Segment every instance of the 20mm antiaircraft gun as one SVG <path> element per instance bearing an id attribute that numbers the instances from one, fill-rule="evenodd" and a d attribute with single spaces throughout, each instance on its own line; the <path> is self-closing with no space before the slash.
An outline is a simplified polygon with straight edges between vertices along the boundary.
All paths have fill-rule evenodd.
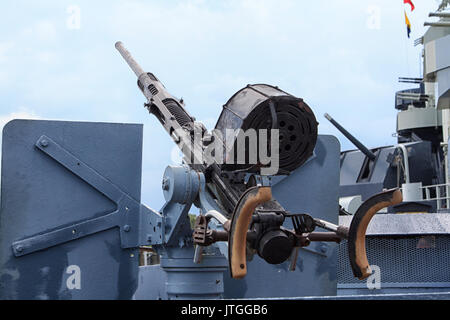
<path id="1" fill-rule="evenodd" d="M 317 123 L 313 112 L 303 100 L 295 97 L 275 87 L 263 84 L 249 85 L 235 94 L 225 105 L 216 127 L 222 133 L 219 137 L 208 133 L 203 125 L 196 123 L 184 108 L 182 103 L 168 93 L 160 82 L 153 74 L 144 72 L 121 43 L 117 42 L 116 47 L 138 77 L 138 86 L 147 98 L 149 112 L 156 116 L 177 145 L 183 144 L 181 148 L 188 163 L 193 159 L 199 159 L 194 150 L 205 151 L 205 147 L 213 142 L 223 144 L 231 140 L 231 146 L 224 147 L 226 160 L 230 158 L 228 153 L 240 143 L 251 149 L 245 139 L 239 139 L 246 130 L 271 130 L 270 138 L 280 139 L 273 144 L 261 139 L 253 141 L 261 149 L 267 146 L 271 153 L 279 155 L 279 168 L 271 175 L 263 175 L 264 167 L 260 161 L 249 163 L 249 152 L 242 158 L 246 161 L 226 163 L 221 165 L 215 162 L 208 165 L 200 160 L 199 165 L 191 165 L 188 170 L 195 171 L 200 178 L 199 183 L 204 183 L 206 188 L 199 188 L 199 197 L 196 201 L 202 214 L 197 218 L 193 237 L 196 250 L 194 261 L 200 263 L 203 248 L 219 241 L 228 241 L 228 251 L 223 253 L 228 257 L 230 274 L 234 278 L 242 278 L 247 274 L 246 259 L 256 253 L 267 262 L 271 264 L 279 264 L 290 259 L 290 269 L 294 271 L 299 247 L 307 247 L 313 241 L 330 241 L 339 242 L 341 238 L 349 238 L 350 260 L 355 276 L 364 280 L 371 272 L 365 253 L 364 234 L 371 217 L 381 208 L 401 202 L 401 193 L 397 190 L 391 190 L 375 196 L 362 205 L 349 229 L 339 226 L 304 213 L 290 213 L 273 196 L 271 190 L 271 176 L 289 174 L 304 164 L 313 154 L 317 138 Z M 200 127 L 202 135 L 207 137 L 195 142 L 195 127 Z M 293 229 L 283 227 L 284 221 L 291 218 Z M 317 226 L 331 232 L 313 232 Z M 170 181 L 169 185 L 178 183 L 166 175 L 165 181 Z M 213 227 L 209 229 L 210 219 L 217 220 Z M 229 133 L 226 129 L 238 129 Z M 194 143 L 190 149 L 184 147 Z"/>

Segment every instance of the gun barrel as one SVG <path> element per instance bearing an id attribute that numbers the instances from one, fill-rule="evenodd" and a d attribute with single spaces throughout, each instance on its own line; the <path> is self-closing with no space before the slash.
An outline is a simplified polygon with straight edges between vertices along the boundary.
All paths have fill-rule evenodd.
<path id="1" fill-rule="evenodd" d="M 196 170 L 206 171 L 207 167 L 200 155 L 203 151 L 203 143 L 192 145 L 195 128 L 202 130 L 202 128 L 194 123 L 195 119 L 188 114 L 181 102 L 170 94 L 156 77 L 151 73 L 146 73 L 135 60 L 124 46 L 122 42 L 119 41 L 114 44 L 116 48 L 138 78 L 138 85 L 144 95 L 147 99 L 149 103 L 145 104 L 151 114 L 155 115 L 174 142 L 179 146 L 185 157 L 188 163 L 195 165 Z M 211 171 L 211 180 L 222 197 L 226 208 L 231 213 L 238 200 L 238 195 L 229 182 L 221 177 L 221 170 L 216 162 L 210 165 Z"/>
<path id="2" fill-rule="evenodd" d="M 435 17 L 446 18 L 450 18 L 450 13 L 448 12 L 431 12 L 433 13 L 429 13 L 429 17 Z"/>
<path id="3" fill-rule="evenodd" d="M 372 160 L 375 160 L 376 157 L 375 154 L 366 147 L 337 122 L 327 113 L 326 114 L 325 112 L 324 117 L 332 123 L 344 136 L 348 139 L 362 152 L 368 157 Z"/>
<path id="4" fill-rule="evenodd" d="M 149 103 L 145 105 L 148 109 L 150 113 L 154 114 L 177 145 L 185 146 L 186 144 L 191 145 L 191 135 L 189 130 L 193 130 L 193 120 L 176 98 L 166 91 L 162 84 L 153 74 L 145 72 L 141 67 L 134 59 L 129 52 L 124 46 L 122 42 L 118 41 L 115 45 L 116 48 L 133 71 L 138 78 L 138 86 L 147 99 Z M 187 147 L 182 150 L 189 159 L 192 154 L 191 148 Z M 188 124 L 191 124 L 190 129 L 182 128 Z"/>
<path id="5" fill-rule="evenodd" d="M 134 59 L 131 55 L 129 51 L 126 49 L 121 41 L 119 41 L 115 43 L 115 47 L 119 52 L 130 67 L 136 75 L 138 78 L 141 74 L 145 73 L 143 69 L 141 67 Z"/>

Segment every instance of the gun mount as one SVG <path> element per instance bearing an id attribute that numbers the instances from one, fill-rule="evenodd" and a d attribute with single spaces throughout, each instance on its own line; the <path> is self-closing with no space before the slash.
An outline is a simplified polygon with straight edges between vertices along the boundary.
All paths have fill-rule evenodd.
<path id="1" fill-rule="evenodd" d="M 228 259 L 229 270 L 232 278 L 244 278 L 247 273 L 247 261 L 256 253 L 269 264 L 280 264 L 293 257 L 290 269 L 294 269 L 298 248 L 307 246 L 313 241 L 339 241 L 344 237 L 352 245 L 364 243 L 365 229 L 375 212 L 368 210 L 375 206 L 381 208 L 401 201 L 401 194 L 391 201 L 378 202 L 372 199 L 359 214 L 364 222 L 352 225 L 350 239 L 348 229 L 303 213 L 290 213 L 273 197 L 270 178 L 281 173 L 288 174 L 302 165 L 312 156 L 317 140 L 317 121 L 312 111 L 304 101 L 272 86 L 262 84 L 250 85 L 239 91 L 226 103 L 213 133 L 208 133 L 205 127 L 188 114 L 181 102 L 168 93 L 159 80 L 151 73 L 144 72 L 120 41 L 115 46 L 138 77 L 138 85 L 148 101 L 146 105 L 150 113 L 154 114 L 184 154 L 184 161 L 191 171 L 204 176 L 204 182 L 207 188 L 205 196 L 200 195 L 196 204 L 202 211 L 196 222 L 193 238 L 196 249 L 193 262 L 201 263 L 203 248 L 221 241 L 228 241 L 227 252 L 222 252 Z M 371 274 L 364 249 L 351 251 L 350 260 L 355 275 L 362 280 Z M 277 168 L 271 175 L 265 175 L 263 170 L 266 163 L 260 158 L 250 160 L 254 154 L 261 155 L 261 148 L 280 158 L 275 161 Z M 223 157 L 232 163 L 219 163 L 217 154 L 209 159 L 203 155 L 212 143 L 223 148 Z M 257 135 L 255 140 L 246 140 L 247 130 L 269 132 L 270 140 Z M 329 235 L 313 234 L 316 226 L 332 231 Z M 226 232 L 209 229 L 207 224 L 212 217 L 218 222 L 213 229 L 218 227 Z M 288 217 L 292 220 L 293 230 L 288 229 L 282 226 Z M 235 178 L 240 173 L 246 173 L 248 180 Z M 179 238 L 180 231 L 172 225 L 170 235 L 176 230 Z M 184 193 L 189 186 L 183 185 L 179 191 Z M 173 181 L 173 174 L 164 181 Z M 198 134 L 202 134 L 202 139 L 195 139 Z M 214 204 L 205 199 L 215 199 Z M 246 150 L 244 155 L 235 154 Z M 173 215 L 170 211 L 163 215 Z M 217 207 L 211 210 L 208 206 Z M 175 200 L 168 197 L 169 202 Z"/>

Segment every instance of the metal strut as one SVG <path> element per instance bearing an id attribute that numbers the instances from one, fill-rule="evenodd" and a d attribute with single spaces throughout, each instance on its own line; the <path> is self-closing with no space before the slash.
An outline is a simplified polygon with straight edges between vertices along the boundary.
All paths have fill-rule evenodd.
<path id="1" fill-rule="evenodd" d="M 158 218 L 158 214 L 146 208 L 114 184 L 78 158 L 59 145 L 50 138 L 43 134 L 37 141 L 35 145 L 38 149 L 47 155 L 94 188 L 116 204 L 117 208 L 113 211 L 96 218 L 86 220 L 62 227 L 56 228 L 48 232 L 40 233 L 12 243 L 12 248 L 16 257 L 25 255 L 54 246 L 116 227 L 120 228 L 121 247 L 126 248 L 137 247 L 143 243 L 139 237 L 139 227 L 141 223 L 141 217 L 146 217 L 148 224 L 154 226 L 156 231 L 159 227 L 157 222 Z"/>

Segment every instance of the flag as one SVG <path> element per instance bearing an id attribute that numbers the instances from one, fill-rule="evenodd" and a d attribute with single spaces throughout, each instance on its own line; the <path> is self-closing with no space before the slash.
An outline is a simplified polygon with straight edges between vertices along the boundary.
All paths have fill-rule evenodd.
<path id="1" fill-rule="evenodd" d="M 411 29 L 411 25 L 409 20 L 406 14 L 406 10 L 405 13 L 405 21 L 407 28 L 407 33 L 409 39 L 410 37 Z"/>
<path id="2" fill-rule="evenodd" d="M 412 0 L 404 0 L 404 4 L 408 4 L 411 6 L 411 10 L 412 12 L 415 8 L 414 3 L 413 5 Z"/>

